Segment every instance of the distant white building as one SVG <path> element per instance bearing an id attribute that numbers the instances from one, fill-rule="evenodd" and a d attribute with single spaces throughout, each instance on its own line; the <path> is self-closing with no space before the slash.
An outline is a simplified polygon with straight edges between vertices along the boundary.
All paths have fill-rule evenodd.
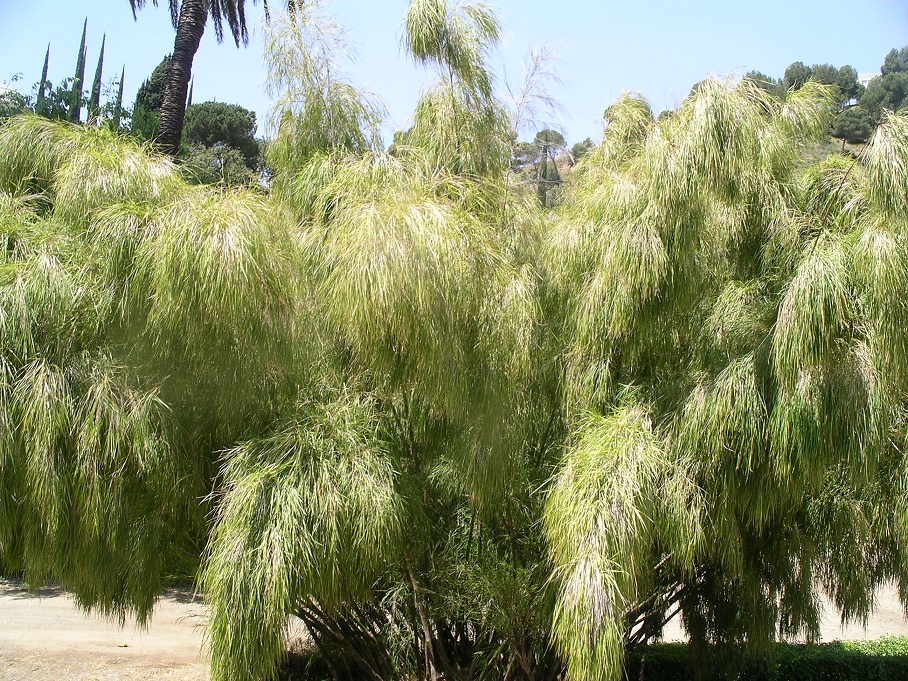
<path id="1" fill-rule="evenodd" d="M 872 79 L 880 75 L 879 73 L 858 73 L 858 82 L 866 88 L 869 84 Z"/>

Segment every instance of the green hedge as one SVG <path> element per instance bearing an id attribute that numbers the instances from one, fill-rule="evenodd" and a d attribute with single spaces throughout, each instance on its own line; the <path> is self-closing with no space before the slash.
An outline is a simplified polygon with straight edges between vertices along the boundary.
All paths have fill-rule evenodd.
<path id="1" fill-rule="evenodd" d="M 626 672 L 627 681 L 804 681 L 908 681 L 908 637 L 886 637 L 875 641 L 859 642 L 836 642 L 816 645 L 798 644 L 778 644 L 770 658 L 743 660 L 734 671 L 728 671 L 728 667 L 718 668 L 711 662 L 695 659 L 684 643 L 657 644 L 629 656 Z M 640 674 L 642 660 L 644 674 Z"/>
<path id="2" fill-rule="evenodd" d="M 908 637 L 886 637 L 874 641 L 862 642 L 838 642 L 815 645 L 797 644 L 777 644 L 770 658 L 758 657 L 741 662 L 733 672 L 726 667 L 718 668 L 714 662 L 694 659 L 687 645 L 683 643 L 656 644 L 629 656 L 626 672 L 626 681 L 908 681 Z M 298 651 L 291 655 L 280 674 L 281 681 L 329 681 L 332 677 L 329 669 L 315 650 Z M 645 663 L 642 677 L 639 668 L 645 651 Z"/>

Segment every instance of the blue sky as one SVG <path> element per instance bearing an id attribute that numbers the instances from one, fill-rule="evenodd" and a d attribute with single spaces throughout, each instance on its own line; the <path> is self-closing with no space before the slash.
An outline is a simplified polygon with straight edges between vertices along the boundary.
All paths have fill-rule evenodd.
<path id="1" fill-rule="evenodd" d="M 790 62 L 850 64 L 860 72 L 876 72 L 890 48 L 908 45 L 908 0 L 706 0 L 698 2 L 679 0 L 500 0 L 494 2 L 504 27 L 504 39 L 496 55 L 499 76 L 520 81 L 523 61 L 530 47 L 547 45 L 560 56 L 556 67 L 563 83 L 551 89 L 566 113 L 554 123 L 564 129 L 569 142 L 601 137 L 601 114 L 605 107 L 627 89 L 642 92 L 657 110 L 677 106 L 694 84 L 709 74 L 743 73 L 752 68 L 779 77 Z M 26 91 L 39 79 L 47 42 L 51 43 L 49 78 L 54 84 L 73 73 L 83 19 L 88 16 L 88 79 L 93 74 L 102 34 L 106 32 L 105 81 L 126 66 L 125 101 L 131 102 L 139 84 L 172 47 L 174 37 L 165 0 L 156 8 L 149 3 L 134 22 L 128 0 L 0 0 L 0 82 L 9 81 L 14 74 L 23 74 L 16 87 Z M 405 127 L 421 90 L 432 81 L 432 74 L 410 63 L 400 46 L 406 0 L 335 0 L 327 5 L 341 18 L 357 48 L 358 60 L 351 70 L 353 81 L 379 94 L 390 112 L 390 129 Z M 236 102 L 257 112 L 261 134 L 270 103 L 264 92 L 261 42 L 255 30 L 248 49 L 236 49 L 230 39 L 218 46 L 210 23 L 194 63 L 194 102 L 209 100 Z M 260 5 L 247 9 L 251 24 L 257 25 L 263 12 Z"/>

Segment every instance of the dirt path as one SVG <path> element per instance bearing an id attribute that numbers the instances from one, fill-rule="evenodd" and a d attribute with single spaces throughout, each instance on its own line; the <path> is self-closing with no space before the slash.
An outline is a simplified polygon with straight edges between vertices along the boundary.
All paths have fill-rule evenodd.
<path id="1" fill-rule="evenodd" d="M 855 641 L 876 639 L 886 636 L 908 636 L 908 620 L 903 607 L 899 601 L 897 588 L 892 587 L 880 588 L 876 595 L 876 606 L 866 629 L 860 624 L 853 624 L 843 627 L 840 616 L 828 599 L 822 599 L 823 613 L 820 623 L 821 641 L 848 640 Z M 664 641 L 683 641 L 685 637 L 678 617 L 665 628 Z"/>
<path id="2" fill-rule="evenodd" d="M 18 583 L 0 580 L 0 680 L 9 681 L 198 681 L 208 680 L 208 660 L 202 648 L 205 607 L 186 593 L 171 592 L 158 602 L 153 620 L 147 630 L 141 632 L 129 624 L 122 630 L 117 623 L 82 613 L 68 594 L 59 589 L 43 589 L 37 594 L 27 593 Z"/>
<path id="3" fill-rule="evenodd" d="M 860 624 L 853 624 L 843 627 L 841 623 L 841 617 L 831 605 L 824 602 L 825 609 L 824 616 L 821 620 L 821 633 L 823 641 L 842 640 L 872 640 L 891 635 L 908 636 L 908 620 L 906 620 L 905 611 L 899 600 L 898 591 L 895 587 L 888 587 L 878 591 L 876 595 L 877 604 L 865 630 Z"/>
<path id="4" fill-rule="evenodd" d="M 148 630 L 140 631 L 131 625 L 121 630 L 117 623 L 82 613 L 67 593 L 59 589 L 43 589 L 37 594 L 28 593 L 16 582 L 0 580 L 0 680 L 5 681 L 208 681 L 208 660 L 203 649 L 203 627 L 206 616 L 204 605 L 186 593 L 170 592 L 159 601 Z M 823 641 L 873 639 L 888 635 L 908 635 L 908 623 L 894 589 L 882 589 L 877 596 L 877 608 L 866 630 L 857 624 L 842 629 L 837 613 L 827 603 L 822 624 Z M 666 640 L 683 640 L 683 633 L 677 622 L 672 622 L 666 630 Z"/>

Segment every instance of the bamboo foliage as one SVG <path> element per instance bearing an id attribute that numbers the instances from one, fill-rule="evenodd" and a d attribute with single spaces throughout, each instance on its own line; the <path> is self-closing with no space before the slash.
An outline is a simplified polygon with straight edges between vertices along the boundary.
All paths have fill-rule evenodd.
<path id="1" fill-rule="evenodd" d="M 4 538 L 4 561 L 9 567 L 21 569 L 34 580 L 64 575 L 81 602 L 122 618 L 129 612 L 143 622 L 151 614 L 165 566 L 163 561 L 173 532 L 184 525 L 180 498 L 190 491 L 182 481 L 184 465 L 176 457 L 166 408 L 153 393 L 140 393 L 123 385 L 123 376 L 111 366 L 106 375 L 85 376 L 77 369 L 69 372 L 40 361 L 23 368 L 11 387 L 4 404 L 7 417 L 19 425 L 15 436 L 4 444 L 3 494 L 15 502 L 5 509 L 14 532 Z M 27 462 L 24 469 L 17 470 L 19 461 Z"/>
<path id="2" fill-rule="evenodd" d="M 187 193 L 167 207 L 136 247 L 133 274 L 135 284 L 150 301 L 147 325 L 162 336 L 162 342 L 185 344 L 193 355 L 201 344 L 216 342 L 242 353 L 247 342 L 267 353 L 273 344 L 280 343 L 293 305 L 292 274 L 289 267 L 292 245 L 281 228 L 281 214 L 256 196 L 241 191 L 224 196 L 205 190 Z M 199 282 L 191 288 L 186 285 L 189 281 Z"/>
<path id="3" fill-rule="evenodd" d="M 816 89 L 775 105 L 750 88 L 707 81 L 671 118 L 656 125 L 638 100 L 627 98 L 607 111 L 604 143 L 581 164 L 570 198 L 579 210 L 566 210 L 552 237 L 552 280 L 579 293 L 568 297 L 568 403 L 613 410 L 623 383 L 658 392 L 658 415 L 673 425 L 663 433 L 664 447 L 693 463 L 698 502 L 710 511 L 704 530 L 710 563 L 724 586 L 718 591 L 690 586 L 681 600 L 686 625 L 695 640 L 726 640 L 747 636 L 752 644 L 774 633 L 773 621 L 787 634 L 815 631 L 817 616 L 812 584 L 821 578 L 846 617 L 863 616 L 869 607 L 866 595 L 888 569 L 851 571 L 859 542 L 868 540 L 873 524 L 859 501 L 851 515 L 827 493 L 830 475 L 850 489 L 873 485 L 895 421 L 885 381 L 899 380 L 899 340 L 881 341 L 879 324 L 900 323 L 899 284 L 885 275 L 900 251 L 874 224 L 893 209 L 866 190 L 866 170 L 880 149 L 868 148 L 865 165 L 833 158 L 806 170 L 798 192 L 791 191 L 797 171 L 791 149 L 822 130 L 825 93 Z M 619 584 L 630 571 L 623 562 L 612 566 L 601 582 L 564 577 L 556 612 L 572 613 L 567 626 L 553 630 L 573 678 L 612 678 L 621 654 L 620 616 L 605 626 L 580 625 L 603 618 L 599 584 Z M 784 543 L 765 534 L 798 508 L 805 495 L 814 511 L 827 502 L 846 512 L 816 525 L 789 522 L 787 532 L 795 533 L 804 570 L 789 571 Z M 861 529 L 860 538 L 833 549 L 829 526 L 844 528 L 844 516 Z M 770 582 L 751 572 L 754 553 L 779 556 Z M 753 623 L 736 633 L 730 621 L 716 619 L 720 608 L 729 608 Z M 587 555 L 579 541 L 568 555 L 578 561 Z M 564 554 L 552 548 L 556 566 L 565 564 Z M 769 586 L 778 602 L 758 595 Z M 613 528 L 592 536 L 621 537 Z M 671 335 L 665 336 L 666 318 L 674 320 Z"/>
<path id="4" fill-rule="evenodd" d="M 287 13 L 268 22 L 265 54 L 268 71 L 268 90 L 277 100 L 274 107 L 273 126 L 278 130 L 274 143 L 269 146 L 269 155 L 274 166 L 279 169 L 275 177 L 275 189 L 280 192 L 284 182 L 291 182 L 311 158 L 324 154 L 360 154 L 380 146 L 379 125 L 384 115 L 384 107 L 375 96 L 354 86 L 344 74 L 344 62 L 352 61 L 354 53 L 338 21 L 325 12 L 317 1 L 291 3 Z"/>
<path id="5" fill-rule="evenodd" d="M 447 72 L 448 82 L 452 85 L 455 78 L 466 86 L 467 90 L 489 99 L 493 93 L 493 79 L 488 63 L 491 50 L 499 40 L 500 25 L 496 15 L 484 3 L 452 3 L 445 0 L 415 0 L 410 3 L 404 20 L 405 28 L 404 46 L 417 63 L 435 65 Z"/>
<path id="6" fill-rule="evenodd" d="M 342 169 L 325 190 L 332 202 L 332 218 L 321 230 L 306 237 L 318 245 L 310 249 L 319 255 L 315 272 L 325 272 L 320 285 L 330 318 L 336 320 L 341 334 L 370 367 L 381 363 L 387 354 L 387 366 L 381 374 L 400 375 L 404 381 L 434 386 L 439 398 L 468 380 L 468 348 L 457 344 L 482 302 L 486 283 L 496 268 L 494 238 L 487 228 L 460 206 L 437 196 L 444 188 L 431 185 L 432 179 L 411 173 L 390 157 L 375 164 L 370 160 Z"/>
<path id="7" fill-rule="evenodd" d="M 894 579 L 908 599 L 908 463 L 905 459 L 908 289 L 905 115 L 888 115 L 862 155 L 806 163 L 801 152 L 825 131 L 830 93 L 812 83 L 779 102 L 748 82 L 706 81 L 670 116 L 658 119 L 639 95 L 626 95 L 606 109 L 602 143 L 578 163 L 557 206 L 546 208 L 507 172 L 512 130 L 520 124 L 496 97 L 491 58 L 501 28 L 485 5 L 413 0 L 405 19 L 405 45 L 414 60 L 437 70 L 438 81 L 422 95 L 410 127 L 384 152 L 376 135 L 382 108 L 339 69 L 350 50 L 343 29 L 315 2 L 297 3 L 271 30 L 268 49 L 272 86 L 279 99 L 271 192 L 187 186 L 172 163 L 108 130 L 18 116 L 0 130 L 0 570 L 70 587 L 84 607 L 144 622 L 169 574 L 196 578 L 211 608 L 212 679 L 268 679 L 283 659 L 289 615 L 299 615 L 336 678 L 621 679 L 625 651 L 652 641 L 675 615 L 704 654 L 764 646 L 776 637 L 818 636 L 820 591 L 828 593 L 846 620 L 867 618 L 876 586 Z"/>
<path id="8" fill-rule="evenodd" d="M 623 656 L 624 612 L 637 598 L 638 565 L 645 562 L 654 527 L 648 520 L 659 514 L 659 507 L 684 506 L 689 497 L 656 496 L 656 491 L 682 493 L 683 486 L 659 484 L 671 475 L 672 466 L 652 425 L 646 406 L 627 398 L 627 403 L 608 415 L 592 417 L 578 425 L 575 444 L 565 454 L 561 470 L 556 474 L 545 510 L 545 526 L 554 565 L 553 577 L 561 587 L 553 618 L 553 636 L 566 661 L 570 678 L 614 677 L 621 668 Z M 697 520 L 674 527 L 678 536 L 669 538 L 675 549 L 700 541 Z"/>
<path id="9" fill-rule="evenodd" d="M 395 473 L 387 447 L 375 438 L 381 426 L 369 401 L 342 394 L 336 400 L 313 406 L 301 405 L 299 415 L 281 426 L 269 437 L 246 442 L 226 454 L 223 472 L 225 479 L 203 583 L 213 608 L 209 630 L 213 659 L 212 674 L 219 678 L 268 677 L 283 655 L 284 635 L 290 615 L 295 614 L 308 597 L 316 599 L 325 609 L 337 609 L 346 599 L 368 597 L 377 569 L 397 547 L 402 529 L 400 500 L 394 489 Z"/>
<path id="10" fill-rule="evenodd" d="M 848 336 L 853 317 L 852 308 L 853 294 L 842 247 L 831 238 L 827 243 L 819 243 L 799 266 L 783 297 L 776 322 L 773 342 L 776 359 L 776 372 L 786 387 L 795 386 L 799 373 L 818 369 L 823 358 L 828 356 L 839 339 Z"/>
<path id="11" fill-rule="evenodd" d="M 196 499 L 206 490 L 200 476 L 205 467 L 177 436 L 170 406 L 161 401 L 159 385 L 169 383 L 166 371 L 152 369 L 157 358 L 171 356 L 175 334 L 181 342 L 210 350 L 212 323 L 244 317 L 242 341 L 265 335 L 283 342 L 289 296 L 268 291 L 268 280 L 286 285 L 288 240 L 274 240 L 281 211 L 271 214 L 259 198 L 232 195 L 222 202 L 198 191 L 192 203 L 169 162 L 151 156 L 128 140 L 99 129 L 81 129 L 26 118 L 13 121 L 3 134 L 19 129 L 27 138 L 12 146 L 21 156 L 6 156 L 7 186 L 20 194 L 27 186 L 42 193 L 18 198 L 3 194 L 4 271 L 1 318 L 4 366 L 4 421 L 13 425 L 3 447 L 4 527 L 3 564 L 38 582 L 52 577 L 67 582 L 84 604 L 112 614 L 149 616 L 166 570 L 196 562 L 189 548 L 204 528 Z M 160 306 L 165 298 L 182 307 L 193 301 L 195 315 L 169 321 Z M 254 309 L 239 299 L 241 285 L 262 293 Z M 191 292 L 185 276 L 199 276 L 212 283 L 208 290 Z M 235 352 L 239 344 L 233 327 L 225 330 L 223 344 Z M 212 279 L 186 267 L 213 266 L 221 278 Z M 269 307 L 285 321 L 262 320 L 258 314 Z M 193 257 L 180 260 L 176 247 L 193 248 Z M 223 371 L 223 364 L 212 353 L 207 363 Z M 283 333 L 270 336 L 265 329 L 277 324 Z M 85 559 L 76 564 L 69 555 L 74 551 Z M 198 261 L 201 251 L 218 260 Z M 77 172 L 88 173 L 80 184 L 74 180 Z M 209 330 L 204 340 L 198 336 L 200 326 Z M 113 356 L 132 363 L 122 368 Z M 172 385 L 168 390 L 170 404 L 175 404 Z"/>
<path id="12" fill-rule="evenodd" d="M 0 166 L 0 180 L 5 191 L 22 196 L 38 190 L 49 190 L 60 199 L 55 205 L 65 223 L 79 223 L 87 220 L 96 208 L 117 201 L 130 200 L 149 202 L 177 188 L 177 173 L 172 163 L 159 157 L 150 157 L 139 145 L 105 128 L 70 126 L 61 126 L 40 117 L 23 116 L 14 120 L 3 129 L 4 147 L 10 151 Z"/>
<path id="13" fill-rule="evenodd" d="M 435 167 L 449 171 L 456 175 L 500 176 L 507 167 L 512 124 L 504 106 L 493 95 L 494 78 L 489 63 L 491 52 L 499 40 L 500 27 L 496 16 L 486 5 L 438 0 L 417 0 L 410 3 L 405 19 L 404 45 L 416 63 L 435 66 L 438 71 L 438 80 L 422 95 L 414 113 L 413 125 L 402 137 L 402 147 L 417 147 Z"/>
<path id="14" fill-rule="evenodd" d="M 886 120 L 877 130 L 868 145 L 865 154 L 868 176 L 867 195 L 882 211 L 900 221 L 904 221 L 908 212 L 908 196 L 905 189 L 905 181 L 908 174 L 903 153 L 905 147 L 908 142 L 908 128 L 903 115 L 890 114 Z"/>
<path id="15" fill-rule="evenodd" d="M 405 144 L 421 149 L 436 167 L 460 175 L 494 176 L 502 174 L 508 163 L 509 120 L 503 107 L 498 102 L 474 101 L 474 94 L 465 83 L 438 84 L 423 94 L 415 110 L 413 125 L 404 137 Z"/>
<path id="16" fill-rule="evenodd" d="M 76 150 L 81 132 L 78 128 L 61 126 L 42 118 L 22 116 L 12 119 L 4 126 L 1 134 L 3 147 L 7 152 L 0 163 L 0 180 L 4 191 L 16 195 L 28 195 L 35 187 L 45 188 L 47 183 L 52 181 L 61 164 Z"/>

